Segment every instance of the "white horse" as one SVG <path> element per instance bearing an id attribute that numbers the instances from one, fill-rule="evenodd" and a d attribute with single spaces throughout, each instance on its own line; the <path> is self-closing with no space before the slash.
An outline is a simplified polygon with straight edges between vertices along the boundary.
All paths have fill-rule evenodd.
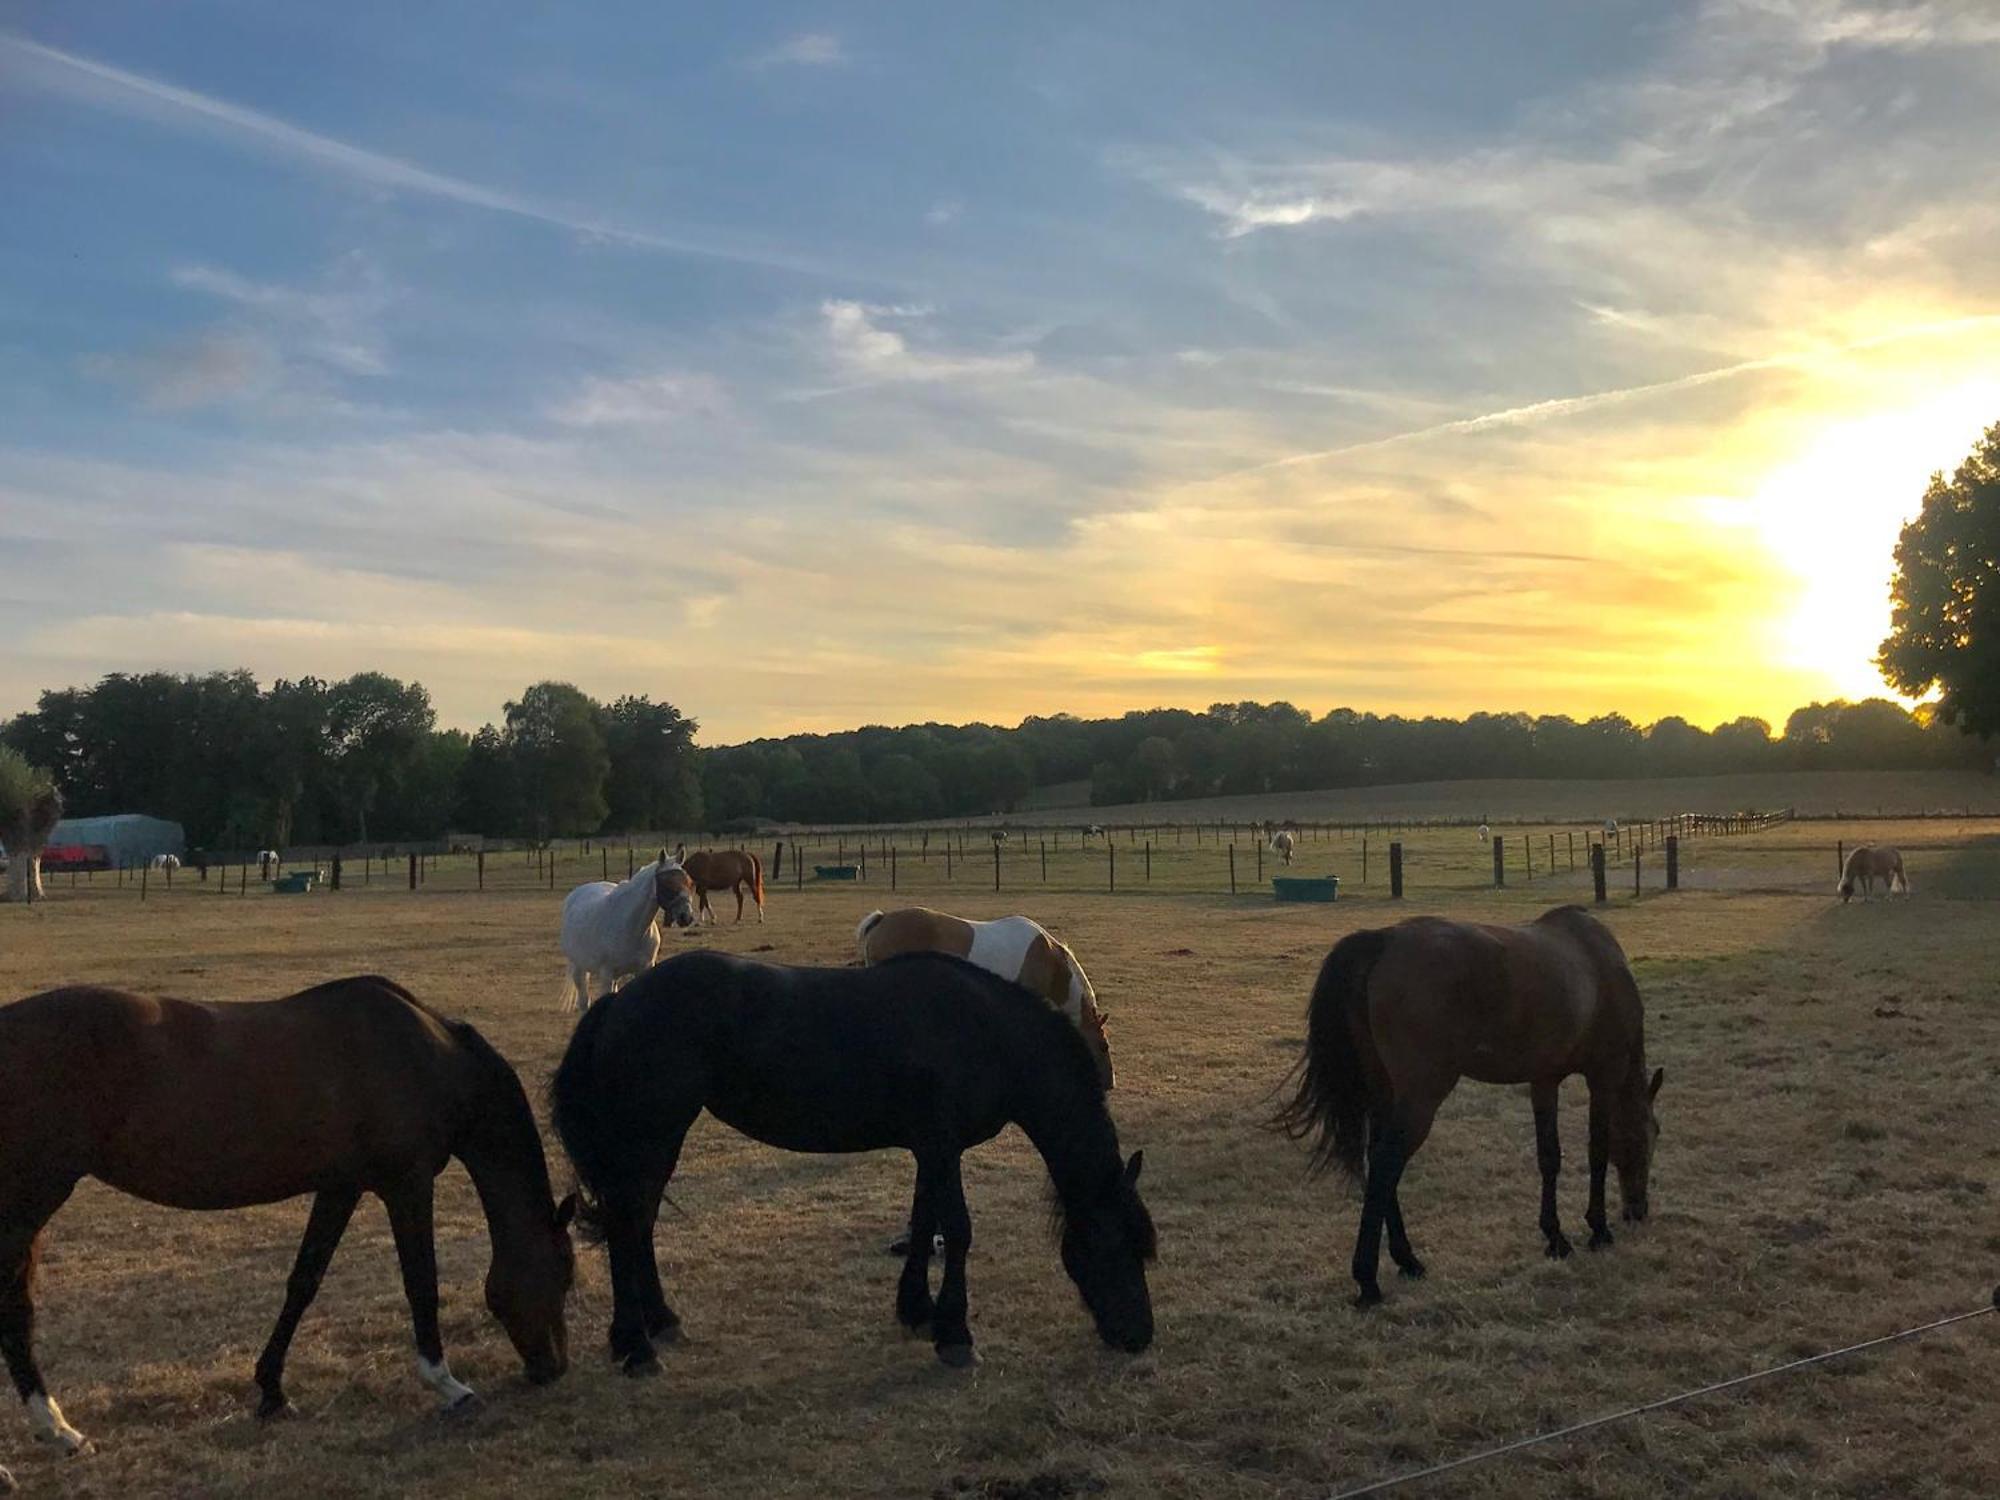
<path id="1" fill-rule="evenodd" d="M 1907 898 L 1910 890 L 1900 853 L 1892 846 L 1858 846 L 1848 854 L 1837 890 L 1844 905 L 1852 897 L 1858 883 L 1864 901 L 1871 900 L 1875 881 L 1879 878 L 1885 885 L 1885 896 L 1893 895 L 1899 890 Z"/>
<path id="2" fill-rule="evenodd" d="M 1296 843 L 1295 835 L 1287 830 L 1280 830 L 1271 835 L 1269 842 L 1269 848 L 1280 856 L 1283 865 L 1289 867 L 1292 863 L 1292 858 Z"/>
<path id="3" fill-rule="evenodd" d="M 663 851 L 655 864 L 644 867 L 621 883 L 591 882 L 573 889 L 564 900 L 560 942 L 569 969 L 569 989 L 562 1008 L 567 1011 L 583 1008 L 617 988 L 620 982 L 650 968 L 657 959 L 660 941 L 657 919 L 663 916 L 672 926 L 689 927 L 697 920 L 695 884 L 678 862 L 669 859 Z"/>
<path id="4" fill-rule="evenodd" d="M 151 868 L 162 871 L 171 871 L 180 869 L 182 862 L 178 857 L 170 853 L 163 853 L 153 857 L 151 861 Z"/>
<path id="5" fill-rule="evenodd" d="M 1477 833 L 1482 843 L 1489 842 L 1491 835 L 1489 826 L 1483 823 L 1478 826 Z"/>

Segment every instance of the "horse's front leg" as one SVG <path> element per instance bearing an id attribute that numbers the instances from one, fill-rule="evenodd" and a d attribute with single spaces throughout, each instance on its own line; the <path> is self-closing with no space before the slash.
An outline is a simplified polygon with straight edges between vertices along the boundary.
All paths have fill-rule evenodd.
<path id="1" fill-rule="evenodd" d="M 33 1354 L 34 1319 L 33 1284 L 41 1230 L 67 1197 L 74 1183 L 64 1183 L 43 1193 L 11 1198 L 0 1215 L 0 1348 L 37 1441 L 56 1447 L 69 1457 L 92 1450 L 89 1440 L 67 1421 L 58 1403 L 49 1395 Z"/>
<path id="2" fill-rule="evenodd" d="M 301 1318 L 316 1295 L 331 1260 L 358 1203 L 358 1191 L 323 1191 L 315 1196 L 304 1235 L 287 1286 L 286 1300 L 267 1344 L 256 1364 L 254 1377 L 261 1393 L 257 1417 L 267 1419 L 291 1414 L 294 1410 L 283 1389 L 283 1372 L 288 1349 Z"/>
<path id="3" fill-rule="evenodd" d="M 936 1216 L 945 1238 L 945 1265 L 933 1316 L 934 1346 L 939 1360 L 955 1368 L 967 1368 L 979 1362 L 968 1325 L 969 1308 L 966 1281 L 966 1260 L 972 1241 L 971 1223 L 963 1192 L 959 1156 L 954 1153 L 943 1160 L 937 1175 Z"/>
<path id="4" fill-rule="evenodd" d="M 463 1408 L 477 1399 L 473 1391 L 453 1377 L 446 1362 L 438 1322 L 438 1299 L 433 1217 L 434 1181 L 429 1175 L 420 1175 L 381 1192 L 388 1213 L 413 1324 L 420 1378 L 439 1395 L 447 1411 Z"/>
<path id="5" fill-rule="evenodd" d="M 937 1194 L 933 1184 L 934 1170 L 930 1162 L 919 1159 L 907 1237 L 903 1249 L 905 1264 L 898 1283 L 896 1316 L 905 1329 L 913 1332 L 931 1323 L 936 1308 L 929 1289 L 928 1274 L 937 1220 Z"/>
<path id="6" fill-rule="evenodd" d="M 1585 1220 L 1592 1231 L 1588 1246 L 1593 1250 L 1611 1245 L 1615 1239 L 1608 1226 L 1605 1205 L 1605 1192 L 1609 1153 L 1608 1093 L 1593 1083 L 1590 1089 L 1589 1141 L 1590 1193 Z"/>
<path id="7" fill-rule="evenodd" d="M 1541 1177 L 1540 1228 L 1546 1239 L 1546 1253 L 1550 1258 L 1561 1259 L 1571 1254 L 1573 1247 L 1561 1229 L 1557 1201 L 1557 1186 L 1561 1164 L 1561 1152 L 1558 1129 L 1558 1084 L 1538 1084 L 1531 1089 L 1538 1160 Z"/>

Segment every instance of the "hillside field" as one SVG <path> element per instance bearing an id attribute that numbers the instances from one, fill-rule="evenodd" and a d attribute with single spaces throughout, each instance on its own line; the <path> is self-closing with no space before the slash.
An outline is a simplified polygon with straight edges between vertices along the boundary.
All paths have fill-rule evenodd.
<path id="1" fill-rule="evenodd" d="M 264 1428 L 252 1420 L 251 1366 L 280 1304 L 306 1205 L 201 1216 L 154 1208 L 87 1182 L 53 1223 L 40 1300 L 39 1350 L 52 1390 L 101 1451 L 69 1462 L 36 1451 L 19 1414 L 0 1426 L 0 1457 L 27 1494 L 448 1495 L 1309 1497 L 1986 1302 L 2000 1274 L 1999 1000 L 1992 959 L 2000 915 L 2000 826 L 1991 820 L 1810 825 L 1689 844 L 1679 893 L 1615 872 L 1605 916 L 1632 956 L 1648 1006 L 1649 1060 L 1667 1068 L 1652 1219 L 1606 1251 L 1551 1263 L 1540 1249 L 1532 1120 L 1521 1090 L 1461 1084 L 1403 1184 L 1410 1232 L 1432 1273 L 1365 1315 L 1348 1305 L 1356 1200 L 1339 1182 L 1306 1180 L 1299 1150 L 1259 1127 L 1301 1043 L 1303 1008 L 1318 961 L 1342 933 L 1421 912 L 1517 921 L 1589 891 L 1566 867 L 1492 890 L 1488 850 L 1465 828 L 1409 834 L 1410 898 L 1392 905 L 1377 867 L 1360 883 L 1357 840 L 1308 841 L 1299 863 L 1343 875 L 1340 903 L 1281 907 L 1249 882 L 1231 899 L 1219 845 L 1159 847 L 1150 890 L 1121 844 L 1117 894 L 1100 889 L 1102 849 L 1064 848 L 1047 886 L 1029 878 L 1029 851 L 1010 848 L 995 896 L 989 849 L 953 864 L 898 853 L 898 885 L 773 882 L 768 920 L 669 938 L 799 962 L 848 963 L 859 915 L 910 898 L 984 915 L 1026 909 L 1077 948 L 1110 1012 L 1119 1083 L 1110 1102 L 1160 1229 L 1156 1346 L 1134 1359 L 1100 1347 L 1045 1235 L 1044 1173 L 1016 1131 L 967 1156 L 972 1320 L 986 1363 L 971 1375 L 947 1370 L 892 1322 L 896 1262 L 882 1252 L 909 1206 L 907 1159 L 789 1157 L 704 1120 L 692 1135 L 659 1230 L 662 1266 L 688 1331 L 657 1382 L 625 1381 L 601 1354 L 610 1298 L 602 1256 L 582 1251 L 568 1378 L 532 1391 L 479 1297 L 488 1248 L 474 1196 L 456 1164 L 440 1182 L 439 1249 L 451 1365 L 486 1398 L 477 1414 L 444 1420 L 416 1378 L 393 1253 L 380 1207 L 364 1204 L 295 1343 L 287 1381 L 303 1419 Z M 523 855 L 489 861 L 489 890 L 474 894 L 470 862 L 446 860 L 417 894 L 378 867 L 339 893 L 226 895 L 183 874 L 171 890 L 59 880 L 41 907 L 0 909 L 0 996 L 81 980 L 222 1000 L 271 997 L 344 972 L 382 971 L 485 1030 L 538 1092 L 568 1036 L 555 934 L 560 895 L 606 857 L 565 852 L 552 890 Z M 1424 1496 L 1970 1496 L 2000 1494 L 2000 1453 L 1986 1437 L 2000 1357 L 2000 1320 L 1988 1320 L 1470 1469 L 1406 1492 Z M 1842 907 L 1832 898 L 1834 840 L 1901 843 L 1915 896 Z M 1563 1216 L 1574 1235 L 1584 1208 L 1584 1088 L 1565 1087 Z M 1531 843 L 1581 825 L 1520 829 Z"/>

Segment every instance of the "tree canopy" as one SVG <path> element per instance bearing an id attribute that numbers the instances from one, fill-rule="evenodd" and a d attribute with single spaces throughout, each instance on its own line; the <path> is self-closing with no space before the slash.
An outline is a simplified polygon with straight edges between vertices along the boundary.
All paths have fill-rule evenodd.
<path id="1" fill-rule="evenodd" d="M 1882 644 L 1878 661 L 1887 680 L 1914 697 L 1938 690 L 1937 717 L 1971 734 L 1990 736 L 2000 732 L 2000 423 L 1993 425 L 1949 480 L 1941 473 L 1931 476 L 1920 513 L 1903 528 L 1895 553 L 1892 631 Z"/>

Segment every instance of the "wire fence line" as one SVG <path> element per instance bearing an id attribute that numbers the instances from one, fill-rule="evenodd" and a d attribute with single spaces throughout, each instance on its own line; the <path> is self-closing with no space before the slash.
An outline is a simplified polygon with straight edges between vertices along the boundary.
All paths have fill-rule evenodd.
<path id="1" fill-rule="evenodd" d="M 2000 1311 L 2000 1287 L 1996 1287 L 1987 1306 L 1947 1316 L 1930 1322 L 1607 1413 L 1543 1433 L 1534 1434 L 1422 1468 L 1335 1492 L 1328 1500 L 1356 1500 L 1411 1485 L 1451 1472 L 1483 1464 L 1533 1447 L 1565 1439 L 1654 1412 L 1859 1353 L 1914 1338 Z"/>

